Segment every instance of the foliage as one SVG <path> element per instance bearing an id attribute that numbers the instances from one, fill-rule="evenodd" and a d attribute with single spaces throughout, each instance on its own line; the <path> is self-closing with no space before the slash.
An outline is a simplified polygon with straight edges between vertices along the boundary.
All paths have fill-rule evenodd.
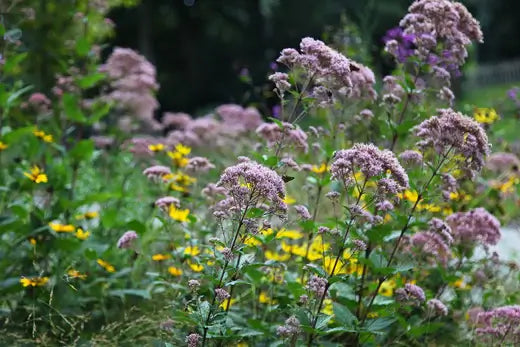
<path id="1" fill-rule="evenodd" d="M 139 343 L 163 345 L 365 345 L 446 345 L 516 343 L 519 335 L 510 305 L 518 303 L 518 265 L 493 252 L 501 225 L 518 221 L 519 183 L 516 125 L 520 107 L 516 90 L 498 105 L 463 106 L 468 117 L 449 108 L 454 101 L 449 86 L 463 62 L 444 65 L 431 59 L 432 54 L 448 60 L 449 38 L 439 36 L 426 57 L 414 50 L 401 61 L 387 41 L 387 59 L 395 61 L 395 69 L 379 83 L 369 68 L 351 59 L 365 59 L 367 48 L 338 45 L 345 55 L 314 39 L 304 38 L 298 50 L 283 50 L 271 80 L 278 111 L 261 116 L 255 108 L 229 104 L 218 107 L 209 116 L 195 118 L 183 113 L 168 113 L 156 120 L 137 106 L 155 104 L 155 68 L 133 51 L 116 50 L 102 66 L 98 48 L 109 33 L 103 14 L 118 3 L 97 3 L 80 1 L 58 10 L 52 1 L 18 21 L 2 20 L 0 30 L 3 35 L 0 69 L 0 256 L 1 330 L 7 344 L 125 345 Z M 51 32 L 69 40 L 43 43 L 47 53 L 28 49 L 31 29 L 41 33 L 50 12 L 60 16 L 54 23 L 68 30 Z M 357 28 L 347 26 L 334 39 L 356 38 Z M 45 69 L 36 69 L 51 51 L 56 60 Z M 3 11 L 26 14 L 18 4 Z M 50 74 L 38 82 L 36 70 Z M 272 5 L 266 0 L 262 10 L 268 13 Z"/>

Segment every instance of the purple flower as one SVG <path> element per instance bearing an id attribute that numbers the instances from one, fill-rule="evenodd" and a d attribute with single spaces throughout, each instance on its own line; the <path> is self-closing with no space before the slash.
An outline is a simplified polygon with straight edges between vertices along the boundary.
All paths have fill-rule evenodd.
<path id="1" fill-rule="evenodd" d="M 407 58 L 413 55 L 415 47 L 414 44 L 415 35 L 411 34 L 405 34 L 401 27 L 395 27 L 388 30 L 383 38 L 383 42 L 387 45 L 389 41 L 393 41 L 396 42 L 386 46 L 389 53 L 390 53 L 396 58 L 398 62 L 403 63 L 407 60 Z M 390 46 L 394 48 L 388 48 Z"/>
<path id="2" fill-rule="evenodd" d="M 188 346 L 189 347 L 197 347 L 199 344 L 201 338 L 202 338 L 199 334 L 193 333 L 189 335 L 188 335 L 185 340 Z"/>
<path id="3" fill-rule="evenodd" d="M 367 180 L 376 177 L 380 177 L 390 172 L 390 177 L 385 177 L 386 180 L 385 187 L 396 187 L 390 190 L 402 191 L 408 187 L 408 177 L 405 171 L 399 163 L 393 152 L 386 150 L 381 150 L 372 144 L 363 144 L 357 143 L 351 149 L 338 151 L 334 156 L 330 171 L 332 174 L 332 178 L 341 181 L 350 186 L 355 183 L 355 174 L 360 171 Z"/>
<path id="4" fill-rule="evenodd" d="M 425 296 L 424 292 L 422 288 L 414 284 L 406 283 L 404 288 L 400 288 L 395 291 L 395 295 L 397 300 L 402 302 L 406 302 L 421 303 L 425 301 Z"/>
<path id="5" fill-rule="evenodd" d="M 448 216 L 446 220 L 451 228 L 455 242 L 463 245 L 479 243 L 483 245 L 496 245 L 501 238 L 500 223 L 497 219 L 483 208 L 478 208 L 465 212 L 458 212 Z"/>
<path id="6" fill-rule="evenodd" d="M 440 316 L 447 316 L 448 313 L 448 309 L 445 304 L 441 301 L 437 299 L 432 299 L 427 302 L 427 307 L 434 313 Z"/>
<path id="7" fill-rule="evenodd" d="M 164 211 L 168 211 L 168 210 L 171 205 L 175 205 L 176 207 L 180 207 L 180 202 L 178 198 L 169 196 L 168 196 L 157 199 L 155 202 L 155 206 L 159 208 Z"/>
<path id="8" fill-rule="evenodd" d="M 299 216 L 304 220 L 308 220 L 312 218 L 307 208 L 308 207 L 306 207 L 302 205 L 296 205 L 294 207 Z"/>
<path id="9" fill-rule="evenodd" d="M 221 302 L 230 298 L 230 294 L 224 289 L 220 288 L 216 288 L 218 289 L 215 289 L 215 294 L 218 301 Z"/>
<path id="10" fill-rule="evenodd" d="M 135 231 L 126 231 L 120 238 L 117 243 L 117 247 L 122 249 L 131 248 L 134 240 L 138 238 L 138 236 Z"/>
<path id="11" fill-rule="evenodd" d="M 477 320 L 480 325 L 476 330 L 477 335 L 480 335 L 484 337 L 488 336 L 491 341 L 511 342 L 514 344 L 520 337 L 520 305 L 513 305 L 511 306 L 506 306 L 500 307 L 484 312 L 478 314 Z"/>
<path id="12" fill-rule="evenodd" d="M 278 326 L 277 329 L 277 334 L 282 337 L 289 338 L 291 338 L 297 335 L 301 332 L 300 323 L 298 319 L 294 316 L 290 316 L 285 322 L 285 326 Z"/>
<path id="13" fill-rule="evenodd" d="M 413 129 L 414 133 L 421 139 L 417 144 L 423 151 L 428 148 L 432 148 L 439 154 L 445 156 L 449 154 L 459 154 L 465 159 L 463 168 L 471 175 L 481 170 L 484 164 L 484 159 L 489 150 L 488 138 L 482 127 L 473 119 L 451 109 L 438 109 L 438 115 L 424 121 Z"/>
<path id="14" fill-rule="evenodd" d="M 311 275 L 307 283 L 307 284 L 306 288 L 312 293 L 318 297 L 320 297 L 324 295 L 327 288 L 327 279 L 313 275 Z"/>
<path id="15" fill-rule="evenodd" d="M 274 211 L 286 212 L 287 207 L 282 200 L 285 195 L 285 186 L 283 180 L 276 172 L 253 161 L 246 161 L 225 169 L 217 185 L 226 189 L 229 196 L 232 200 L 234 204 L 242 209 L 248 206 L 255 206 L 260 203 L 269 204 Z"/>

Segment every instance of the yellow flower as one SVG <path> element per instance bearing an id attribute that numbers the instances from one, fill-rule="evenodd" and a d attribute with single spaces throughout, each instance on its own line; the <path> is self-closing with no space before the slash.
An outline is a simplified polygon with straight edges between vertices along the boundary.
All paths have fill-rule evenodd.
<path id="1" fill-rule="evenodd" d="M 49 223 L 50 228 L 56 232 L 73 232 L 75 231 L 75 227 L 73 225 L 69 224 L 66 225 L 58 223 Z"/>
<path id="2" fill-rule="evenodd" d="M 379 317 L 379 314 L 376 312 L 370 312 L 367 314 L 367 318 L 371 319 Z"/>
<path id="3" fill-rule="evenodd" d="M 109 263 L 101 259 L 97 259 L 97 263 L 102 267 L 108 272 L 112 273 L 115 272 L 115 268 Z"/>
<path id="4" fill-rule="evenodd" d="M 502 183 L 498 182 L 499 183 L 494 183 L 493 182 L 492 187 L 502 192 L 503 193 L 510 193 L 514 192 L 514 186 L 520 183 L 519 177 L 511 176 L 506 182 Z"/>
<path id="5" fill-rule="evenodd" d="M 447 216 L 453 214 L 453 209 L 450 207 L 444 207 L 442 210 L 443 215 Z"/>
<path id="6" fill-rule="evenodd" d="M 156 144 L 150 144 L 148 147 L 149 150 L 153 152 L 156 152 L 163 151 L 165 148 L 164 144 L 158 143 Z"/>
<path id="7" fill-rule="evenodd" d="M 181 276 L 183 272 L 182 269 L 177 268 L 172 266 L 171 265 L 168 269 L 168 272 L 173 276 L 177 276 L 175 277 Z"/>
<path id="8" fill-rule="evenodd" d="M 187 146 L 185 146 L 179 143 L 175 147 L 176 152 L 180 153 L 181 155 L 185 156 L 191 153 L 191 148 Z"/>
<path id="9" fill-rule="evenodd" d="M 333 315 L 333 303 L 331 299 L 324 299 L 323 303 L 323 307 L 321 312 L 327 315 Z"/>
<path id="10" fill-rule="evenodd" d="M 194 263 L 190 261 L 188 261 L 188 266 L 193 270 L 191 271 L 197 272 L 201 272 L 204 268 L 204 266 L 199 264 Z"/>
<path id="11" fill-rule="evenodd" d="M 194 178 L 181 172 L 177 172 L 176 174 L 172 174 L 164 177 L 165 180 L 173 180 L 173 181 L 170 185 L 170 189 L 177 191 L 183 192 L 187 192 L 187 187 L 193 183 L 196 182 L 196 178 Z"/>
<path id="12" fill-rule="evenodd" d="M 189 160 L 182 155 L 182 154 L 178 152 L 174 152 L 168 151 L 167 154 L 173 161 L 176 166 L 181 167 L 181 168 L 186 166 L 188 164 Z"/>
<path id="13" fill-rule="evenodd" d="M 199 250 L 198 246 L 187 246 L 184 251 L 184 255 L 196 256 L 200 254 L 200 248 Z"/>
<path id="14" fill-rule="evenodd" d="M 33 132 L 34 135 L 39 138 L 43 140 L 44 142 L 51 143 L 53 142 L 53 137 L 51 134 L 47 134 L 43 131 L 41 131 L 37 129 L 36 128 Z"/>
<path id="15" fill-rule="evenodd" d="M 327 256 L 323 258 L 324 263 L 323 264 L 324 267 L 326 272 L 330 275 L 332 274 L 333 268 L 334 270 L 334 275 L 341 274 L 345 274 L 347 273 L 345 268 L 344 267 L 345 263 L 340 259 L 338 259 L 334 257 Z"/>
<path id="16" fill-rule="evenodd" d="M 491 124 L 495 122 L 495 121 L 499 119 L 499 117 L 495 109 L 491 108 L 476 108 L 474 112 L 474 117 L 477 122 L 484 124 Z"/>
<path id="17" fill-rule="evenodd" d="M 37 242 L 36 239 L 32 238 L 31 237 L 29 241 L 31 245 L 35 246 Z"/>
<path id="18" fill-rule="evenodd" d="M 392 280 L 387 280 L 383 282 L 382 283 L 379 289 L 379 291 L 378 293 L 384 296 L 388 296 L 389 297 L 393 295 L 393 292 L 396 286 L 396 284 L 395 280 L 391 279 Z"/>
<path id="19" fill-rule="evenodd" d="M 39 183 L 44 183 L 48 182 L 48 179 L 46 174 L 36 165 L 31 168 L 30 173 L 26 172 L 23 174 L 34 182 L 38 184 Z"/>
<path id="20" fill-rule="evenodd" d="M 188 216 L 190 211 L 189 209 L 183 209 L 185 210 L 177 209 L 177 207 L 173 204 L 172 203 L 169 207 L 169 216 L 174 220 L 181 222 L 185 222 L 188 220 Z"/>
<path id="21" fill-rule="evenodd" d="M 230 299 L 226 299 L 218 306 L 222 308 L 222 309 L 226 309 L 227 307 L 231 308 L 230 307 L 236 302 L 236 299 L 232 298 L 228 298 Z M 228 302 L 229 302 L 229 306 L 228 306 Z"/>
<path id="22" fill-rule="evenodd" d="M 414 190 L 413 191 L 409 190 L 405 190 L 404 193 L 398 193 L 397 196 L 398 198 L 407 200 L 413 203 L 414 203 L 418 200 L 419 196 L 418 192 Z"/>
<path id="23" fill-rule="evenodd" d="M 244 241 L 244 244 L 248 246 L 253 247 L 258 246 L 262 244 L 262 242 L 260 241 L 252 235 L 248 235 Z"/>
<path id="24" fill-rule="evenodd" d="M 417 206 L 417 211 L 426 210 L 433 213 L 442 211 L 441 210 L 441 207 L 437 205 L 433 204 L 423 204 L 419 203 Z"/>
<path id="25" fill-rule="evenodd" d="M 302 239 L 303 235 L 300 231 L 296 230 L 289 230 L 282 228 L 277 232 L 276 237 L 277 239 L 288 238 L 294 240 Z"/>
<path id="26" fill-rule="evenodd" d="M 90 236 L 90 232 L 89 231 L 85 231 L 81 228 L 77 228 L 75 236 L 79 239 L 82 240 L 86 240 Z"/>
<path id="27" fill-rule="evenodd" d="M 163 261 L 171 258 L 171 255 L 167 254 L 155 254 L 152 256 L 152 260 L 155 261 Z"/>
<path id="28" fill-rule="evenodd" d="M 279 262 L 285 261 L 289 259 L 291 255 L 286 253 L 280 254 L 275 252 L 269 251 L 271 250 L 266 250 L 265 252 L 265 256 L 267 260 L 281 261 Z"/>
<path id="29" fill-rule="evenodd" d="M 74 269 L 70 269 L 67 273 L 68 276 L 74 278 L 78 278 L 83 280 L 86 279 L 87 275 L 85 274 L 80 273 L 79 271 Z"/>
<path id="30" fill-rule="evenodd" d="M 49 277 L 33 277 L 29 278 L 25 277 L 20 278 L 20 282 L 24 288 L 25 287 L 31 286 L 34 287 L 39 286 L 43 286 L 49 281 Z"/>
<path id="31" fill-rule="evenodd" d="M 8 145 L 1 141 L 0 142 L 0 152 L 6 149 L 7 147 L 8 149 Z"/>
<path id="32" fill-rule="evenodd" d="M 462 290 L 467 290 L 471 289 L 471 285 L 470 285 L 466 283 L 465 282 L 463 278 L 461 278 L 452 283 L 451 284 L 453 287 Z"/>
<path id="33" fill-rule="evenodd" d="M 299 256 L 304 257 L 306 254 L 307 248 L 306 244 L 299 246 L 301 245 L 294 245 L 290 244 L 285 241 L 282 241 L 281 246 L 281 247 L 284 252 L 293 254 Z"/>
<path id="34" fill-rule="evenodd" d="M 263 291 L 261 291 L 258 298 L 259 303 L 264 304 L 266 304 L 271 305 L 276 303 L 276 300 L 274 300 L 268 296 L 267 292 Z"/>
<path id="35" fill-rule="evenodd" d="M 286 195 L 283 199 L 282 201 L 286 204 L 289 205 L 293 204 L 297 201 L 294 198 L 288 195 Z"/>
<path id="36" fill-rule="evenodd" d="M 315 165 L 314 164 L 311 168 L 311 171 L 318 174 L 321 174 L 327 171 L 328 167 L 327 167 L 326 163 L 322 163 L 319 167 Z"/>
<path id="37" fill-rule="evenodd" d="M 93 219 L 98 217 L 99 215 L 100 214 L 96 211 L 90 211 L 80 215 L 76 215 L 75 218 L 76 220 L 89 219 Z"/>

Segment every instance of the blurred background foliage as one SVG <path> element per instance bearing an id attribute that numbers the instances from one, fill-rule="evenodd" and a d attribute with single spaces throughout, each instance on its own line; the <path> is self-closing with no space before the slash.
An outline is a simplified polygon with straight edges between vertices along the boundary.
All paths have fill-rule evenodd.
<path id="1" fill-rule="evenodd" d="M 270 86 L 266 84 L 266 77 L 281 48 L 296 46 L 302 37 L 313 36 L 346 48 L 353 47 L 354 58 L 365 62 L 378 72 L 387 73 L 393 64 L 382 56 L 382 38 L 387 30 L 396 26 L 412 0 L 328 0 L 324 1 L 306 0 L 115 0 L 104 1 L 90 0 L 62 1 L 30 0 L 26 4 L 38 10 L 39 18 L 20 27 L 26 51 L 31 53 L 31 59 L 25 60 L 23 70 L 30 75 L 23 78 L 34 85 L 36 90 L 47 90 L 54 85 L 56 73 L 62 73 L 74 47 L 67 46 L 67 39 L 79 34 L 71 31 L 71 20 L 83 20 L 77 17 L 71 19 L 70 12 L 96 2 L 109 4 L 112 9 L 108 14 L 114 29 L 108 32 L 105 27 L 88 31 L 90 35 L 106 36 L 109 40 L 101 49 L 103 59 L 111 52 L 114 46 L 129 47 L 140 52 L 156 65 L 161 86 L 158 95 L 161 108 L 157 115 L 165 111 L 183 111 L 200 114 L 221 102 L 234 102 L 244 104 L 255 104 L 266 113 L 270 112 L 270 105 L 257 104 L 270 93 Z M 513 0 L 468 0 L 463 2 L 481 22 L 486 43 L 478 46 L 471 57 L 480 63 L 491 63 L 510 60 L 520 57 L 520 45 L 516 39 L 520 34 L 520 23 L 517 19 L 520 3 Z M 12 13 L 3 20 L 15 22 L 20 14 Z M 19 0 L 1 0 L 1 8 Z M 97 15 L 86 10 L 86 16 Z"/>

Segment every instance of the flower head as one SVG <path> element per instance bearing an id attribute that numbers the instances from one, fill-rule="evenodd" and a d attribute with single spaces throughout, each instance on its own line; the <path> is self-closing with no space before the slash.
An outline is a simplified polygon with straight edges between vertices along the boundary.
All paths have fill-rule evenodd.
<path id="1" fill-rule="evenodd" d="M 49 223 L 49 227 L 56 232 L 74 232 L 75 230 L 75 229 L 74 225 L 69 224 L 51 223 L 53 222 Z"/>
<path id="2" fill-rule="evenodd" d="M 115 272 L 116 271 L 114 266 L 107 262 L 102 259 L 97 259 L 97 263 L 108 272 L 111 273 Z"/>
<path id="3" fill-rule="evenodd" d="M 225 169 L 217 185 L 226 188 L 228 195 L 232 197 L 235 204 L 242 207 L 248 206 L 255 206 L 259 204 L 268 204 L 275 210 L 285 212 L 287 208 L 283 201 L 285 194 L 285 187 L 282 178 L 274 171 L 253 161 L 246 161 Z"/>
<path id="4" fill-rule="evenodd" d="M 449 154 L 460 154 L 464 161 L 464 167 L 471 172 L 480 171 L 484 163 L 484 159 L 489 150 L 488 138 L 485 132 L 479 124 L 474 120 L 462 114 L 451 109 L 439 109 L 438 114 L 424 121 L 413 129 L 416 135 L 422 140 L 416 144 L 423 149 L 432 148 L 439 154 L 445 156 Z"/>
<path id="5" fill-rule="evenodd" d="M 47 175 L 39 167 L 35 165 L 31 169 L 29 173 L 24 171 L 24 175 L 30 179 L 32 181 L 38 184 L 41 183 L 47 183 L 48 181 Z"/>
<path id="6" fill-rule="evenodd" d="M 427 306 L 431 311 L 437 315 L 442 316 L 447 316 L 448 312 L 448 309 L 445 304 L 441 301 L 437 299 L 432 299 L 427 301 Z"/>
<path id="7" fill-rule="evenodd" d="M 126 232 L 120 237 L 120 238 L 117 243 L 117 247 L 122 249 L 127 248 L 131 248 L 133 241 L 137 239 L 138 237 L 137 233 L 135 231 L 131 230 Z"/>
<path id="8" fill-rule="evenodd" d="M 497 219 L 483 208 L 477 208 L 466 212 L 458 212 L 448 216 L 446 220 L 452 231 L 455 241 L 460 244 L 470 244 L 480 243 L 483 245 L 496 245 L 501 238 L 500 223 Z"/>
<path id="9" fill-rule="evenodd" d="M 473 41 L 482 42 L 483 36 L 478 22 L 461 3 L 448 0 L 417 0 L 408 8 L 408 13 L 400 22 L 400 26 L 403 30 L 403 34 L 412 42 L 415 49 L 414 55 L 426 63 L 437 65 L 452 71 L 458 74 L 458 67 L 463 64 L 468 54 L 466 47 Z M 398 59 L 403 58 L 396 38 L 386 41 L 386 50 Z"/>
<path id="10" fill-rule="evenodd" d="M 343 182 L 348 186 L 354 185 L 357 179 L 356 173 L 361 172 L 366 180 L 376 177 L 383 179 L 386 187 L 394 187 L 387 192 L 394 194 L 408 188 L 408 176 L 392 152 L 388 150 L 381 150 L 372 144 L 363 144 L 357 143 L 351 149 L 336 151 L 331 167 L 332 178 Z"/>
<path id="11" fill-rule="evenodd" d="M 299 321 L 295 316 L 291 316 L 285 321 L 285 325 L 277 327 L 277 334 L 282 337 L 289 338 L 293 337 L 297 335 L 301 332 L 300 322 Z"/>
<path id="12" fill-rule="evenodd" d="M 23 287 L 27 287 L 31 286 L 32 287 L 43 286 L 49 281 L 49 277 L 32 277 L 28 278 L 23 276 L 20 280 L 20 284 L 21 283 Z"/>
<path id="13" fill-rule="evenodd" d="M 188 347 L 197 347 L 199 344 L 201 338 L 203 338 L 198 334 L 194 333 L 187 336 L 185 341 L 186 341 Z"/>
<path id="14" fill-rule="evenodd" d="M 188 218 L 190 211 L 189 209 L 178 209 L 174 204 L 170 204 L 172 205 L 169 205 L 168 213 L 170 217 L 171 218 L 176 221 L 180 222 L 184 222 L 188 221 L 189 218 Z"/>

